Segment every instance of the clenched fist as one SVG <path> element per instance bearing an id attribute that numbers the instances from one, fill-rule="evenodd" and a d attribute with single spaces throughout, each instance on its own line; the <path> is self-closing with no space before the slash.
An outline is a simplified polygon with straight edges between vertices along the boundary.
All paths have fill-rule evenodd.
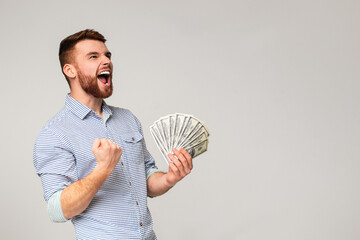
<path id="1" fill-rule="evenodd" d="M 122 154 L 122 148 L 119 146 L 114 142 L 108 139 L 104 138 L 100 139 L 95 139 L 95 140 L 92 147 L 92 151 L 97 161 L 98 166 L 107 171 L 111 173 L 119 161 Z"/>

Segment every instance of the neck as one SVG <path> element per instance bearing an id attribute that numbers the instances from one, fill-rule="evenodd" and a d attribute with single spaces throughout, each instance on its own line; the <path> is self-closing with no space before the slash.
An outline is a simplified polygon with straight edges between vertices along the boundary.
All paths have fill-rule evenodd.
<path id="1" fill-rule="evenodd" d="M 102 100 L 104 99 L 98 98 L 93 97 L 95 96 L 90 95 L 85 92 L 84 91 L 80 92 L 71 91 L 70 94 L 71 97 L 79 102 L 85 106 L 91 109 L 95 112 L 102 118 Z"/>

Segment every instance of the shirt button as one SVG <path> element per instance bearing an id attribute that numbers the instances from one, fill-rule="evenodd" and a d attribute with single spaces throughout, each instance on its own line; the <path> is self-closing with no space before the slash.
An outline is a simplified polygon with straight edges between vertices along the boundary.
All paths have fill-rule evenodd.
<path id="1" fill-rule="evenodd" d="M 136 205 L 138 205 L 138 202 L 136 200 Z"/>
<path id="2" fill-rule="evenodd" d="M 136 140 L 134 139 L 136 138 L 132 137 L 132 141 Z"/>
<path id="3" fill-rule="evenodd" d="M 132 185 L 131 181 L 130 183 L 129 181 L 129 185 Z"/>
<path id="4" fill-rule="evenodd" d="M 121 161 L 121 165 L 124 165 L 123 161 L 122 163 Z"/>
<path id="5" fill-rule="evenodd" d="M 144 223 L 140 222 L 140 226 L 143 226 L 143 224 Z"/>

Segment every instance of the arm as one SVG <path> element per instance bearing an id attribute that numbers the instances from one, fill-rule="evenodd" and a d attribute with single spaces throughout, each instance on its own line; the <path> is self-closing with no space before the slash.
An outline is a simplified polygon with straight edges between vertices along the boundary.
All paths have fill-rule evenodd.
<path id="1" fill-rule="evenodd" d="M 169 169 L 168 173 L 158 172 L 155 173 L 150 176 L 147 181 L 147 189 L 148 195 L 153 197 L 161 195 L 165 193 L 170 189 L 178 182 L 191 172 L 193 166 L 192 162 L 192 158 L 188 152 L 185 149 L 181 148 L 180 151 L 176 149 L 173 149 L 175 156 L 169 153 L 168 155 L 171 160 L 169 163 Z"/>
<path id="2" fill-rule="evenodd" d="M 60 200 L 63 213 L 66 218 L 69 219 L 79 214 L 85 210 L 88 206 L 95 195 L 106 180 L 110 175 L 118 162 L 122 154 L 122 149 L 115 143 L 107 139 L 95 139 L 92 149 L 93 152 L 97 161 L 97 165 L 96 166 L 91 173 L 84 178 L 75 182 L 68 186 L 62 191 Z"/>

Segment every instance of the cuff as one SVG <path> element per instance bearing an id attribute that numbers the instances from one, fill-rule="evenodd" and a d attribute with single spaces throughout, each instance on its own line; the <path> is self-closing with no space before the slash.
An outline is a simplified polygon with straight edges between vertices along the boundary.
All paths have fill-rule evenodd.
<path id="1" fill-rule="evenodd" d="M 68 221 L 68 219 L 66 219 L 63 213 L 61 206 L 60 198 L 61 196 L 62 190 L 55 192 L 50 198 L 48 201 L 47 208 L 49 216 L 52 222 L 60 223 Z"/>
<path id="2" fill-rule="evenodd" d="M 146 178 L 148 181 L 148 179 L 153 173 L 161 171 L 155 166 L 151 168 L 146 171 Z"/>

